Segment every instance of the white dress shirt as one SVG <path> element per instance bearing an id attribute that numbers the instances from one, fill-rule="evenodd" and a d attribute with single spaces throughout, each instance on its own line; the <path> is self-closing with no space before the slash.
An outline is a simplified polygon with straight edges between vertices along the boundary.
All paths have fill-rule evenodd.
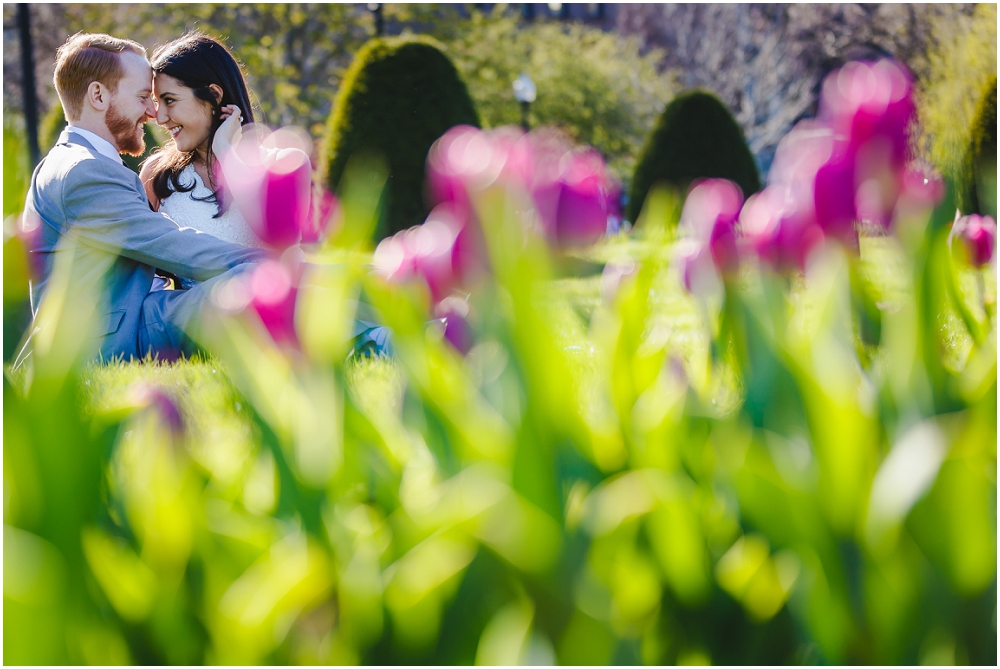
<path id="1" fill-rule="evenodd" d="M 116 148 L 110 142 L 96 134 L 80 127 L 69 125 L 67 130 L 78 134 L 89 142 L 99 153 L 119 162 L 123 162 Z"/>

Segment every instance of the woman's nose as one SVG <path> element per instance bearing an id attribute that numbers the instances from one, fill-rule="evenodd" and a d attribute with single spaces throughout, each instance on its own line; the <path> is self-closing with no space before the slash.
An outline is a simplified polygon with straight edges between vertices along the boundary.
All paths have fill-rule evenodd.
<path id="1" fill-rule="evenodd" d="M 161 125 L 165 124 L 168 119 L 168 113 L 167 115 L 166 105 L 161 103 L 155 106 L 153 115 L 157 123 Z"/>

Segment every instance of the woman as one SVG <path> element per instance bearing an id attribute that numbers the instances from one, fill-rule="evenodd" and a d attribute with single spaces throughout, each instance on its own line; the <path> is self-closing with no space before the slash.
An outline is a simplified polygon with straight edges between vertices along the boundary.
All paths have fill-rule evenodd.
<path id="1" fill-rule="evenodd" d="M 157 103 L 157 123 L 170 132 L 173 141 L 149 158 L 143 166 L 140 175 L 152 207 L 167 214 L 181 226 L 192 227 L 227 241 L 247 246 L 263 246 L 228 193 L 223 192 L 217 156 L 238 141 L 242 126 L 254 122 L 247 86 L 241 68 L 227 48 L 209 36 L 194 31 L 161 47 L 153 55 L 151 63 L 154 74 L 153 93 Z"/>

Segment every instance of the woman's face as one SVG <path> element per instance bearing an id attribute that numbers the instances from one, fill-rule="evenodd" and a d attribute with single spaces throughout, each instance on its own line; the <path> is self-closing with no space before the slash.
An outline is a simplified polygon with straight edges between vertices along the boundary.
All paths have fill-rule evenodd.
<path id="1" fill-rule="evenodd" d="M 170 132 L 179 151 L 186 152 L 196 150 L 204 155 L 207 149 L 212 119 L 212 106 L 207 102 L 195 96 L 193 89 L 182 84 L 175 78 L 163 73 L 159 73 L 154 76 L 153 91 L 157 104 L 156 122 Z"/>

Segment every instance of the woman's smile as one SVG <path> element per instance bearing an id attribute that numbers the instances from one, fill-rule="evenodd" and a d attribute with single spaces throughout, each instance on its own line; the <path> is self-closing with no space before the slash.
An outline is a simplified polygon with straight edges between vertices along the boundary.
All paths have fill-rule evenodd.
<path id="1" fill-rule="evenodd" d="M 195 95 L 194 90 L 172 76 L 161 73 L 154 77 L 154 95 L 157 102 L 156 122 L 167 130 L 173 139 L 178 150 L 184 152 L 196 150 L 203 155 L 207 149 L 212 120 L 212 106 Z"/>

